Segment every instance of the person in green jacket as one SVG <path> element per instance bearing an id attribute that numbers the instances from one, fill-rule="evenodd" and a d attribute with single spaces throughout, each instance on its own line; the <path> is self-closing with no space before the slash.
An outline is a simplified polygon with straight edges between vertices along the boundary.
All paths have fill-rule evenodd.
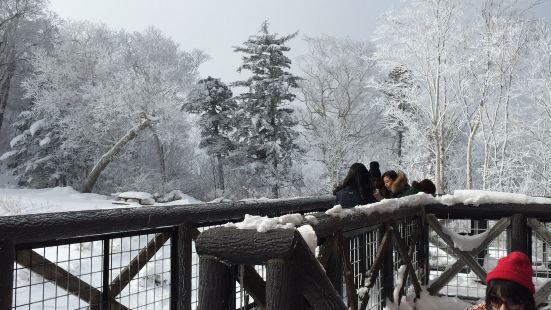
<path id="1" fill-rule="evenodd" d="M 410 188 L 406 174 L 402 171 L 397 172 L 393 170 L 389 170 L 384 173 L 382 177 L 385 186 L 390 192 L 390 197 L 384 197 L 387 198 L 397 198 L 406 196 Z"/>

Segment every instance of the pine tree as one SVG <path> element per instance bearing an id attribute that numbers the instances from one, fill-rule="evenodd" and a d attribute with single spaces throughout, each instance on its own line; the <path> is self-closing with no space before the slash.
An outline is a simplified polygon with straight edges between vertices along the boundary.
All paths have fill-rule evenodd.
<path id="1" fill-rule="evenodd" d="M 222 192 L 225 188 L 224 181 L 224 160 L 228 156 L 230 151 L 234 149 L 234 145 L 228 136 L 233 129 L 232 121 L 237 107 L 236 101 L 233 98 L 233 94 L 227 85 L 218 79 L 210 77 L 200 80 L 188 96 L 187 102 L 184 108 L 189 112 L 200 114 L 201 141 L 198 147 L 206 149 L 207 154 L 216 158 L 218 179 L 217 186 Z"/>
<path id="2" fill-rule="evenodd" d="M 397 66 L 390 72 L 388 77 L 383 84 L 382 91 L 386 98 L 388 106 L 386 112 L 386 119 L 391 130 L 395 132 L 396 138 L 394 149 L 398 159 L 398 164 L 401 168 L 402 164 L 404 145 L 404 136 L 407 130 L 407 127 L 404 123 L 404 119 L 408 117 L 412 108 L 408 102 L 411 98 L 414 87 L 412 79 L 411 71 L 403 66 Z"/>
<path id="3" fill-rule="evenodd" d="M 295 141 L 298 135 L 293 127 L 298 124 L 293 115 L 294 110 L 286 107 L 296 97 L 290 90 L 298 87 L 296 82 L 299 78 L 288 71 L 292 61 L 284 54 L 291 49 L 284 44 L 295 37 L 297 33 L 284 36 L 268 33 L 268 21 L 264 21 L 258 35 L 252 35 L 242 46 L 234 48 L 236 52 L 244 53 L 243 63 L 237 71 L 248 70 L 253 74 L 247 80 L 235 82 L 234 86 L 244 87 L 248 89 L 237 97 L 243 109 L 237 114 L 239 125 L 235 133 L 235 141 L 239 141 L 239 149 L 235 156 L 239 158 L 248 158 L 248 166 L 256 176 L 260 173 L 266 177 L 265 184 L 270 185 L 273 197 L 279 197 L 281 188 L 290 182 L 289 172 L 292 166 L 292 157 L 300 150 Z"/>

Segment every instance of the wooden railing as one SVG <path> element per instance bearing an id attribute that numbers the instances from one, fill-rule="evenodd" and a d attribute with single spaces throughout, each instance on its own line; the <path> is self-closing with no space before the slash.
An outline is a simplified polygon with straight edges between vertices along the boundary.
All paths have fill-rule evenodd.
<path id="1" fill-rule="evenodd" d="M 445 294 L 449 282 L 472 271 L 481 282 L 488 270 L 481 259 L 489 250 L 496 259 L 512 250 L 523 251 L 533 258 L 535 264 L 548 263 L 548 248 L 551 244 L 551 235 L 545 225 L 551 221 L 551 205 L 424 205 L 402 208 L 391 212 L 355 215 L 342 218 L 333 217 L 322 212 L 334 205 L 333 197 L 293 199 L 253 203 L 249 202 L 103 210 L 0 217 L 0 310 L 17 308 L 114 309 L 148 308 L 195 309 L 249 309 L 253 306 L 269 309 L 381 309 L 386 300 L 400 302 L 406 294 L 418 296 L 424 287 L 432 294 Z M 317 219 L 310 222 L 317 236 L 319 248 L 315 257 L 295 230 L 276 230 L 261 234 L 255 231 L 213 226 L 231 221 L 241 221 L 245 214 L 276 216 L 290 213 L 310 213 Z M 446 230 L 454 230 L 454 222 L 475 220 L 486 232 L 485 239 L 473 249 L 461 250 Z M 545 303 L 551 290 L 550 273 L 536 270 L 535 277 L 541 281 L 536 296 L 537 303 Z M 449 258 L 449 263 L 434 262 L 435 250 Z M 48 286 L 55 287 L 55 296 L 47 296 Z M 506 245 L 494 246 L 506 235 Z M 83 272 L 84 261 L 89 261 L 90 269 Z M 239 298 L 235 294 L 238 285 L 243 292 Z M 34 286 L 43 292 L 35 295 Z M 80 247 L 79 251 L 71 252 L 72 247 Z M 462 294 L 462 298 L 479 297 Z M 201 256 L 198 260 L 193 245 Z M 143 301 L 140 294 L 150 296 Z"/>
<path id="2" fill-rule="evenodd" d="M 197 241 L 197 249 L 200 259 L 199 310 L 226 309 L 233 301 L 231 284 L 236 282 L 236 271 L 245 268 L 252 274 L 256 284 L 244 282 L 243 286 L 248 290 L 251 286 L 266 293 L 254 293 L 256 304 L 267 309 L 381 309 L 388 301 L 400 303 L 407 287 L 412 295 L 419 297 L 423 286 L 433 295 L 438 294 L 455 277 L 461 272 L 465 278 L 471 270 L 478 278 L 478 284 L 483 285 L 487 271 L 479 256 L 500 236 L 507 233 L 507 251 L 522 251 L 532 257 L 532 232 L 547 245 L 551 244 L 551 234 L 542 223 L 551 221 L 551 205 L 487 205 L 478 206 L 460 205 L 449 206 L 435 205 L 408 207 L 391 212 L 366 215 L 360 213 L 340 219 L 323 213 L 315 214 L 316 220 L 310 222 L 320 241 L 317 261 L 295 230 L 279 229 L 263 233 L 229 227 L 212 229 L 202 234 Z M 481 239 L 468 250 L 462 248 L 444 226 L 450 226 L 457 219 L 474 219 L 478 221 L 491 221 Z M 457 261 L 445 266 L 441 274 L 435 274 L 430 262 L 429 248 L 438 248 Z M 537 291 L 535 297 L 537 304 L 545 303 L 550 293 L 551 285 L 551 273 L 545 276 L 546 281 Z M 265 277 L 255 273 L 252 265 L 266 265 Z M 365 242 L 374 236 L 378 240 L 374 243 Z M 373 302 L 369 301 L 376 296 L 383 296 Z M 402 265 L 399 273 L 396 265 Z M 409 224 L 410 232 L 404 231 Z M 357 291 L 363 292 L 358 298 Z M 469 296 L 477 299 L 482 296 Z"/>
<path id="3" fill-rule="evenodd" d="M 319 197 L 271 201 L 204 204 L 163 207 L 158 206 L 73 212 L 51 213 L 0 217 L 0 310 L 11 309 L 21 306 L 33 309 L 51 307 L 58 309 L 126 309 L 138 306 L 142 308 L 153 301 L 138 297 L 155 291 L 160 284 L 166 286 L 167 294 L 157 298 L 161 304 L 150 304 L 156 308 L 187 309 L 196 308 L 191 299 L 197 279 L 192 275 L 198 271 L 193 258 L 193 244 L 200 230 L 223 223 L 242 220 L 245 214 L 274 216 L 292 213 L 303 213 L 326 210 L 334 205 L 334 197 Z M 162 265 L 158 274 L 153 273 L 155 285 L 133 293 L 131 283 L 141 276 L 147 264 L 153 262 Z M 91 247 L 88 256 L 70 258 L 73 246 Z M 83 261 L 90 265 L 87 271 L 71 270 L 72 262 L 83 266 Z M 52 289 L 54 296 L 45 296 Z M 147 282 L 148 278 L 142 276 L 141 279 Z M 48 259 L 48 252 L 53 252 Z"/>

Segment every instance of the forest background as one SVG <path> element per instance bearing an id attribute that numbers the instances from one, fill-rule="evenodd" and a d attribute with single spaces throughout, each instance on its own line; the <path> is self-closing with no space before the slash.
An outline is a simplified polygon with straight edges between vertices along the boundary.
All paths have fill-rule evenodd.
<path id="1" fill-rule="evenodd" d="M 87 192 L 109 193 L 132 190 L 163 194 L 177 189 L 199 199 L 308 196 L 329 194 L 353 162 L 379 161 L 384 169 L 404 169 L 411 180 L 433 179 L 440 194 L 459 189 L 482 189 L 548 196 L 551 189 L 551 33 L 548 21 L 537 14 L 542 5 L 537 1 L 503 0 L 457 1 L 451 0 L 411 0 L 381 15 L 371 40 L 357 40 L 347 37 L 298 35 L 294 33 L 275 34 L 266 21 L 228 49 L 242 57 L 240 79 L 224 81 L 217 76 L 200 76 L 199 67 L 210 59 L 206 53 L 191 46 L 183 47 L 154 27 L 136 33 L 89 22 L 64 20 L 51 11 L 47 2 L 39 0 L 8 0 L 0 2 L 0 150 L 3 173 L 13 175 L 19 186 L 33 188 L 68 186 Z M 289 45 L 299 39 L 307 46 L 300 56 L 291 58 Z"/>

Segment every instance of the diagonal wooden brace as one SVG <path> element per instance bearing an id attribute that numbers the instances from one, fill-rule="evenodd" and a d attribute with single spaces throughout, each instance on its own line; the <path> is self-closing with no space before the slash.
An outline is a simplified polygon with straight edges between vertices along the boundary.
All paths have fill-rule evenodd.
<path id="1" fill-rule="evenodd" d="M 489 246 L 488 245 L 504 231 L 509 227 L 511 222 L 509 218 L 502 218 L 491 227 L 488 231 L 486 239 L 477 247 L 469 252 L 473 257 L 476 256 Z M 452 266 L 448 268 L 432 283 L 428 289 L 430 294 L 435 294 L 445 285 L 450 281 L 452 277 L 456 275 L 465 265 L 465 261 L 458 259 Z"/>
<path id="2" fill-rule="evenodd" d="M 450 236 L 443 232 L 441 225 L 433 214 L 428 214 L 426 217 L 427 222 L 431 227 L 446 243 L 455 254 L 469 266 L 482 282 L 484 282 L 486 277 L 486 272 L 475 260 L 469 253 L 460 250 L 454 246 L 454 243 Z"/>
<path id="3" fill-rule="evenodd" d="M 385 254 L 387 250 L 391 243 L 392 237 L 390 229 L 387 229 L 377 250 L 375 259 L 371 268 L 368 274 L 368 279 L 366 287 L 368 289 L 362 299 L 360 310 L 366 310 L 367 305 L 369 301 L 369 294 L 371 289 L 375 284 L 378 273 L 383 263 Z"/>
<path id="4" fill-rule="evenodd" d="M 411 259 L 408 255 L 407 247 L 406 244 L 400 235 L 395 223 L 393 224 L 393 228 L 392 232 L 393 238 L 396 243 L 396 248 L 403 261 L 406 263 L 406 276 L 408 272 L 411 277 L 415 292 L 418 299 L 422 289 L 412 264 Z M 413 248 L 416 244 L 412 244 Z"/>

